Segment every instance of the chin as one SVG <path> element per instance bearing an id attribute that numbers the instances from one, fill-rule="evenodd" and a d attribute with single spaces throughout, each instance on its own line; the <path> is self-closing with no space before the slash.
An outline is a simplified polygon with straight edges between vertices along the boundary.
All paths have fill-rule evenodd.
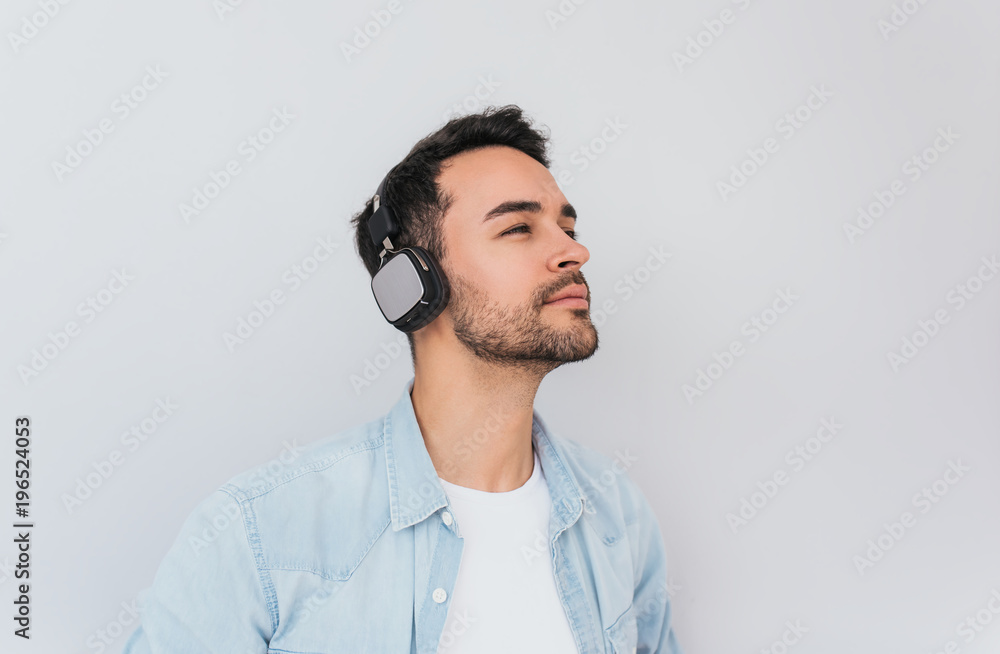
<path id="1" fill-rule="evenodd" d="M 588 328 L 583 332 L 574 331 L 573 335 L 561 343 L 561 347 L 556 348 L 562 355 L 559 359 L 565 362 L 581 361 L 590 358 L 597 350 L 599 346 L 599 339 L 596 329 L 592 324 L 588 322 Z"/>

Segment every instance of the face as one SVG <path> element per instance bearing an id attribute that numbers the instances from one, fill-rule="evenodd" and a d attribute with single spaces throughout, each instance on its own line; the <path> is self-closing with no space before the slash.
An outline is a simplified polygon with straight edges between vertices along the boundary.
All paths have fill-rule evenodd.
<path id="1" fill-rule="evenodd" d="M 589 316 L 590 292 L 580 268 L 589 258 L 589 251 L 573 237 L 576 215 L 547 168 L 524 153 L 510 147 L 491 147 L 457 155 L 445 161 L 438 182 L 452 201 L 442 225 L 446 257 L 441 263 L 452 289 L 449 304 L 440 317 L 449 320 L 458 339 L 473 355 L 492 363 L 550 369 L 562 363 L 587 359 L 598 349 L 598 334 Z M 550 302 L 557 294 L 577 290 L 586 298 Z"/>

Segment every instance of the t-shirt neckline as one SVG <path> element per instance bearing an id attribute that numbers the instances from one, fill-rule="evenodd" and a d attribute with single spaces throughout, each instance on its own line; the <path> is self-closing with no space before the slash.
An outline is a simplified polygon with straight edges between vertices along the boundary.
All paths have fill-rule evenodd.
<path id="1" fill-rule="evenodd" d="M 442 485 L 449 494 L 459 498 L 484 503 L 504 503 L 519 500 L 531 494 L 542 482 L 541 462 L 536 450 L 533 454 L 533 468 L 531 476 L 521 487 L 506 492 L 489 492 L 457 485 L 438 477 Z"/>

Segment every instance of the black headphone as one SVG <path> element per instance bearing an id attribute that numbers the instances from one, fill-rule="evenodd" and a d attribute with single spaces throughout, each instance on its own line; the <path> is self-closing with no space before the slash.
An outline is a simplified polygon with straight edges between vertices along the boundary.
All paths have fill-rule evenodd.
<path id="1" fill-rule="evenodd" d="M 412 332 L 428 324 L 444 310 L 450 297 L 450 287 L 444 274 L 432 255 L 424 248 L 412 246 L 395 249 L 390 239 L 399 236 L 400 229 L 394 212 L 391 207 L 383 202 L 386 183 L 396 168 L 393 168 L 380 183 L 373 198 L 373 214 L 368 220 L 369 233 L 377 248 L 381 248 L 379 268 L 371 280 L 371 287 L 376 301 L 385 319 L 399 330 L 408 333 Z"/>

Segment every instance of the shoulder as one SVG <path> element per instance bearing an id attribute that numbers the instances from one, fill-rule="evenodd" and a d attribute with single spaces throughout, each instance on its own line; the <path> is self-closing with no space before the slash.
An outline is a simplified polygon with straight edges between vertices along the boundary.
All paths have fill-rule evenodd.
<path id="1" fill-rule="evenodd" d="M 280 457 L 235 476 L 219 488 L 238 509 L 246 532 L 246 542 L 253 551 L 256 564 L 263 570 L 306 571 L 328 579 L 347 579 L 390 522 L 388 479 L 384 455 L 383 416 L 306 445 L 287 448 Z"/>
<path id="2" fill-rule="evenodd" d="M 347 470 L 372 472 L 382 456 L 384 415 L 367 422 L 357 425 L 304 445 L 300 444 L 296 438 L 284 438 L 281 442 L 283 446 L 281 452 L 274 458 L 244 471 L 225 482 L 219 489 L 239 501 L 244 502 L 270 495 L 292 495 L 327 481 L 339 478 L 346 482 L 356 480 L 357 476 Z"/>

